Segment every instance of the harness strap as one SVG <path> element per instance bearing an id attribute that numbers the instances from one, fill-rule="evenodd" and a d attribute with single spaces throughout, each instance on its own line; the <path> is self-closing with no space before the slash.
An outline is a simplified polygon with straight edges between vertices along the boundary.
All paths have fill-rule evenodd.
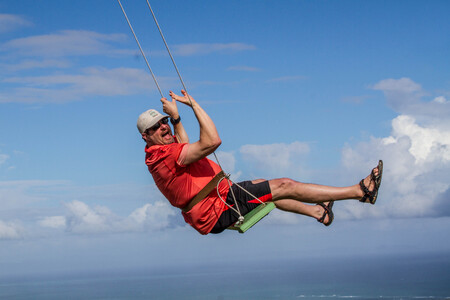
<path id="1" fill-rule="evenodd" d="M 214 190 L 221 179 L 225 177 L 225 172 L 221 171 L 201 190 L 200 191 L 183 209 L 182 207 L 182 211 L 186 212 L 190 211 L 193 207 L 204 199 Z"/>

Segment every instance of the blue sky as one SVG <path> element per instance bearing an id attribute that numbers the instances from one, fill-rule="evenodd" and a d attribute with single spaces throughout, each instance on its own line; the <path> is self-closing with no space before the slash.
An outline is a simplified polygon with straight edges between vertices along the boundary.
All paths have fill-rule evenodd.
<path id="1" fill-rule="evenodd" d="M 334 224 L 328 229 L 311 219 L 275 211 L 243 236 L 229 231 L 219 236 L 201 236 L 184 224 L 178 211 L 170 207 L 155 187 L 144 163 L 144 145 L 136 128 L 137 115 L 149 108 L 159 108 L 159 95 L 116 1 L 20 1 L 0 1 L 0 275 L 50 271 L 161 266 L 186 263 L 182 256 L 191 252 L 193 264 L 211 262 L 239 246 L 244 254 L 238 259 L 260 259 L 252 255 L 257 248 L 274 258 L 319 257 L 323 255 L 349 256 L 359 254 L 449 252 L 450 243 L 443 239 L 450 227 L 450 76 L 449 1 L 154 1 L 152 5 L 189 91 L 215 121 L 223 142 L 217 153 L 225 169 L 237 180 L 260 178 L 290 177 L 300 181 L 337 185 L 353 185 L 366 175 L 381 157 L 385 162 L 384 179 L 378 202 L 374 207 L 351 201 L 336 203 Z M 145 2 L 123 0 L 123 4 L 165 95 L 171 90 L 179 91 L 181 86 Z M 198 128 L 192 112 L 187 107 L 180 107 L 182 119 L 192 140 L 198 138 Z"/>

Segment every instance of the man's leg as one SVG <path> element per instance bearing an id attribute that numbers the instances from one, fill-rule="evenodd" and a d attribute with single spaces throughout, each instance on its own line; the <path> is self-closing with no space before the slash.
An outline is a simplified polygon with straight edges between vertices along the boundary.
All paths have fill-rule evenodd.
<path id="1" fill-rule="evenodd" d="M 279 199 L 274 202 L 278 209 L 285 211 L 312 217 L 318 220 L 322 217 L 326 210 L 321 206 L 317 205 L 309 205 L 301 202 L 297 200 L 289 199 Z M 267 180 L 261 179 L 257 179 L 252 181 L 252 183 L 256 184 Z M 322 222 L 327 223 L 329 219 L 328 214 Z M 272 192 L 272 198 L 273 196 L 273 190 Z M 329 203 L 323 203 L 326 205 Z M 269 183 L 270 186 L 270 180 Z"/>
<path id="2" fill-rule="evenodd" d="M 317 203 L 350 199 L 360 199 L 364 196 L 363 192 L 358 184 L 346 187 L 335 187 L 298 182 L 288 178 L 277 179 L 269 180 L 269 184 L 272 192 L 272 197 L 274 201 L 285 199 L 291 199 L 303 202 L 312 203 Z M 374 183 L 371 179 L 371 174 L 364 179 L 364 183 L 370 191 L 374 189 Z M 374 174 L 378 176 L 378 168 L 374 168 Z"/>
<path id="3" fill-rule="evenodd" d="M 322 206 L 316 205 L 311 205 L 303 203 L 297 200 L 289 199 L 281 199 L 273 201 L 278 209 L 289 212 L 300 214 L 307 216 L 312 217 L 318 220 L 325 214 L 325 210 Z M 322 222 L 327 223 L 329 219 L 329 217 L 327 214 Z M 326 205 L 329 203 L 323 203 Z"/>

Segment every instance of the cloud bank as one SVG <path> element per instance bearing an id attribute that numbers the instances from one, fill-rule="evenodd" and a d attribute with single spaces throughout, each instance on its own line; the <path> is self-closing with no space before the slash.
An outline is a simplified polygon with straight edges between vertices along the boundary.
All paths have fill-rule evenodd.
<path id="1" fill-rule="evenodd" d="M 130 95 L 153 90 L 153 86 L 148 84 L 149 80 L 148 74 L 143 70 L 128 68 L 117 68 L 113 69 L 99 68 L 90 68 L 82 70 L 79 74 L 65 74 L 37 76 L 12 77 L 2 80 L 15 86 L 0 93 L 0 103 L 9 103 L 13 102 L 30 103 L 61 103 L 82 100 L 87 97 L 98 96 L 109 96 Z M 161 82 L 166 82 L 164 78 L 160 78 Z"/>
<path id="2" fill-rule="evenodd" d="M 40 35 L 21 38 L 11 40 L 5 43 L 1 46 L 1 50 L 5 51 L 12 52 L 16 55 L 22 56 L 45 57 L 52 57 L 56 58 L 61 57 L 74 56 L 97 55 L 112 54 L 116 53 L 112 43 L 126 40 L 126 35 L 122 34 L 103 34 L 91 31 L 77 30 L 64 30 L 52 34 Z"/>
<path id="3" fill-rule="evenodd" d="M 147 204 L 135 210 L 128 217 L 121 217 L 113 213 L 108 207 L 102 206 L 94 206 L 92 207 L 85 203 L 80 201 L 73 201 L 65 204 L 67 212 L 66 215 L 44 217 L 37 223 L 42 227 L 54 229 L 60 229 L 70 233 L 83 234 L 115 233 L 153 231 L 158 231 L 173 227 L 172 221 L 172 217 L 177 214 L 173 208 L 166 202 L 159 201 L 152 204 Z"/>
<path id="4" fill-rule="evenodd" d="M 424 90 L 421 85 L 408 78 L 382 80 L 371 87 L 375 90 L 382 91 L 389 106 L 400 113 L 391 121 L 391 135 L 384 137 L 372 137 L 369 141 L 359 142 L 353 145 L 347 144 L 342 151 L 342 165 L 336 170 L 327 170 L 322 174 L 315 172 L 315 178 L 330 178 L 329 174 L 339 174 L 336 185 L 348 184 L 349 178 L 364 178 L 376 164 L 379 159 L 383 159 L 385 166 L 379 200 L 375 206 L 367 205 L 355 202 L 341 202 L 334 207 L 339 213 L 339 219 L 389 218 L 450 217 L 450 102 L 442 95 L 429 96 L 432 94 Z M 291 144 L 254 145 L 242 146 L 239 153 L 246 168 L 269 178 L 289 176 L 303 178 L 308 170 L 304 166 L 310 150 L 307 143 L 295 142 Z M 285 214 L 276 216 L 277 222 L 291 223 L 296 219 L 289 215 Z"/>
<path id="5" fill-rule="evenodd" d="M 0 44 L 0 52 L 3 56 L 0 60 L 1 73 L 5 73 L 1 80 L 4 86 L 0 94 L 0 103 L 60 103 L 90 99 L 96 96 L 115 96 L 132 95 L 151 92 L 156 89 L 153 84 L 149 84 L 152 80 L 149 73 L 144 67 L 138 69 L 118 67 L 114 68 L 103 68 L 93 66 L 89 68 L 79 68 L 74 58 L 81 57 L 86 61 L 91 57 L 99 57 L 116 60 L 118 56 L 126 56 L 135 55 L 136 51 L 120 48 L 120 45 L 129 40 L 129 36 L 122 34 L 106 34 L 84 30 L 62 30 L 57 32 L 46 34 L 13 39 Z M 206 55 L 214 53 L 219 54 L 230 54 L 242 51 L 254 50 L 255 46 L 242 43 L 203 43 L 201 44 L 187 44 L 174 46 L 174 54 L 181 56 Z M 176 79 L 158 76 L 158 82 L 163 88 L 171 86 Z M 2 20 L 11 24 L 23 20 L 16 16 L 0 15 L 0 25 Z M 31 71 L 39 69 L 41 76 L 30 76 Z M 11 72 L 15 76 L 8 76 Z"/>
<path id="6" fill-rule="evenodd" d="M 372 86 L 372 89 L 382 91 L 384 94 L 388 105 L 394 110 L 402 115 L 408 115 L 430 127 L 450 128 L 450 102 L 442 95 L 437 95 L 432 98 L 432 93 L 424 90 L 421 85 L 408 78 L 402 78 L 398 79 L 384 79 Z M 431 95 L 432 99 L 427 101 L 427 100 Z"/>
<path id="7" fill-rule="evenodd" d="M 240 148 L 240 153 L 245 164 L 249 165 L 249 169 L 257 171 L 257 174 L 268 178 L 289 176 L 296 177 L 302 172 L 305 158 L 308 154 L 310 150 L 309 144 L 300 142 L 294 142 L 290 144 L 280 143 L 276 144 L 258 145 L 245 145 Z"/>
<path id="8" fill-rule="evenodd" d="M 22 181 L 0 181 L 0 201 L 2 205 L 0 209 L 0 240 L 12 240 L 24 238 L 46 238 L 63 234 L 70 234 L 89 235 L 146 232 L 162 231 L 186 226 L 179 211 L 170 206 L 157 191 L 156 187 L 152 185 L 117 185 L 82 187 L 73 185 L 70 181 L 54 181 L 24 180 Z M 116 213 L 126 211 L 135 204 L 136 208 L 125 214 Z M 142 199 L 148 199 L 149 203 L 142 204 Z M 75 195 L 81 200 L 67 200 L 73 199 Z M 97 203 L 106 203 L 101 206 Z"/>
<path id="9" fill-rule="evenodd" d="M 421 86 L 408 78 L 382 80 L 372 87 L 383 92 L 389 105 L 401 114 L 392 120 L 391 136 L 372 139 L 367 142 L 362 142 L 352 146 L 347 145 L 342 152 L 343 164 L 349 169 L 359 166 L 366 168 L 370 168 L 368 161 L 373 162 L 382 157 L 385 162 L 385 169 L 380 201 L 370 214 L 387 217 L 437 217 L 450 216 L 450 126 L 450 102 L 446 100 L 444 96 L 436 96 L 430 101 L 423 100 L 429 93 L 423 90 Z M 347 207 L 348 216 L 359 217 L 368 217 L 369 211 L 359 207 Z"/>

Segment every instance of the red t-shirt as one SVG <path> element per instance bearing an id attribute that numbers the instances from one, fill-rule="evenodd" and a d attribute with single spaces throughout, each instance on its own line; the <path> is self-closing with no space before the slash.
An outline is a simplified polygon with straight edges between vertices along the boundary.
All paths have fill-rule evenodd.
<path id="1" fill-rule="evenodd" d="M 156 145 L 145 148 L 146 156 L 146 163 L 151 174 L 157 186 L 162 193 L 174 207 L 183 208 L 207 185 L 216 174 L 220 172 L 220 167 L 211 160 L 204 158 L 188 165 L 183 165 L 178 162 L 179 156 L 183 148 L 186 144 L 173 143 L 168 145 Z M 202 234 L 208 234 L 214 226 L 222 213 L 227 207 L 219 198 L 215 188 L 206 198 L 196 205 L 188 213 L 182 212 L 185 221 Z M 225 179 L 219 185 L 219 192 L 224 201 L 228 193 L 229 187 Z"/>

